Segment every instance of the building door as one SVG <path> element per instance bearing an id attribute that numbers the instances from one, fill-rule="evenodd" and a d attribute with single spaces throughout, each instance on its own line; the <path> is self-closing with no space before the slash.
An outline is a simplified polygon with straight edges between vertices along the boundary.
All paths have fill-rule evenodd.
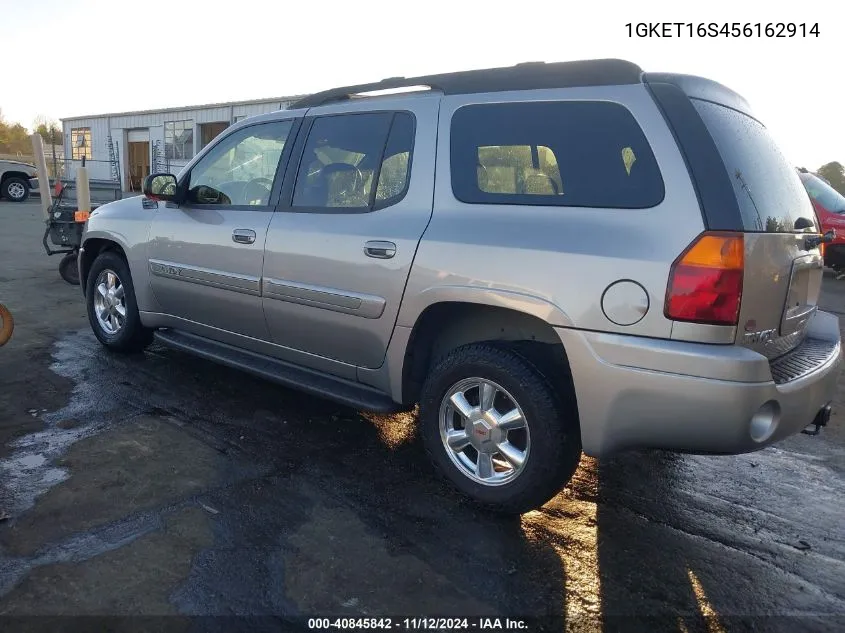
<path id="1" fill-rule="evenodd" d="M 149 131 L 147 128 L 142 130 L 129 130 L 127 135 L 128 141 L 128 175 L 127 182 L 129 191 L 136 192 L 140 192 L 144 178 L 150 174 L 150 154 Z"/>
<path id="2" fill-rule="evenodd" d="M 200 149 L 202 149 L 208 145 L 211 141 L 224 131 L 229 126 L 229 122 L 214 122 L 208 123 L 200 124 L 200 141 L 201 139 Z"/>

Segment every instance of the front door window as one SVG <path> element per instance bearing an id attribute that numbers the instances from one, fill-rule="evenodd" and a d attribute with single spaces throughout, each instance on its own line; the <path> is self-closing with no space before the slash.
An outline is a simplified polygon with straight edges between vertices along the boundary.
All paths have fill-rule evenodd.
<path id="1" fill-rule="evenodd" d="M 191 170 L 188 186 L 188 199 L 189 203 L 235 206 L 267 206 L 281 156 L 292 126 L 292 121 L 275 121 L 247 127 L 231 134 L 223 139 L 215 146 Z"/>

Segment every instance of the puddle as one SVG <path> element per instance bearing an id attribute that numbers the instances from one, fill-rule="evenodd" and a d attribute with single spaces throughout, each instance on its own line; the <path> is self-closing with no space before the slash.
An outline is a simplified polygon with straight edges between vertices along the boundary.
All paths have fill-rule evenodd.
<path id="1" fill-rule="evenodd" d="M 107 381 L 109 360 L 89 332 L 81 331 L 65 337 L 55 343 L 52 352 L 53 361 L 49 369 L 59 375 L 73 381 L 74 385 L 68 404 L 56 411 L 42 413 L 40 417 L 45 426 L 42 430 L 20 437 L 9 444 L 13 453 L 0 460 L 0 510 L 13 518 L 32 507 L 37 499 L 55 485 L 67 479 L 71 475 L 67 469 L 57 466 L 57 462 L 74 443 L 103 431 L 115 417 L 114 412 L 117 407 L 127 408 L 115 391 L 115 386 Z M 65 428 L 68 419 L 81 422 L 71 428 Z"/>
<path id="2" fill-rule="evenodd" d="M 22 469 L 27 470 L 38 467 L 45 463 L 46 460 L 43 455 L 37 454 L 32 455 L 27 455 L 16 460 L 11 460 L 14 462 Z"/>

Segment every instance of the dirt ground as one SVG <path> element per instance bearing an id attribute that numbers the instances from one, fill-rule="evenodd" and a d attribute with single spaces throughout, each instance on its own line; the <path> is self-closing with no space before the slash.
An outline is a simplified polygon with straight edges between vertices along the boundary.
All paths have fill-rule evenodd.
<path id="1" fill-rule="evenodd" d="M 639 451 L 608 460 L 584 458 L 573 482 L 543 509 L 509 520 L 480 511 L 437 480 L 420 447 L 411 414 L 387 417 L 363 415 L 160 346 L 136 356 L 119 357 L 102 350 L 88 328 L 80 291 L 58 277 L 58 257 L 47 257 L 40 245 L 43 228 L 37 203 L 0 203 L 0 298 L 14 313 L 17 329 L 0 356 L 0 630 L 92 630 L 104 622 L 68 616 L 127 616 L 120 625 L 138 630 L 254 631 L 287 630 L 307 617 L 394 617 L 431 616 L 486 616 L 526 620 L 527 630 L 644 631 L 845 631 L 845 437 L 841 385 L 830 427 L 818 437 L 799 435 L 755 454 L 714 458 Z M 845 284 L 826 277 L 822 306 L 845 314 Z"/>

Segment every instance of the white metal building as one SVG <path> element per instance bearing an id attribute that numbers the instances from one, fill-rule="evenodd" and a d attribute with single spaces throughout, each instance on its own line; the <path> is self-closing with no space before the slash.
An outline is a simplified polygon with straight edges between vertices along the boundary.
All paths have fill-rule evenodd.
<path id="1" fill-rule="evenodd" d="M 139 191 L 144 176 L 157 171 L 176 173 L 216 136 L 230 125 L 246 117 L 287 108 L 298 96 L 130 112 L 105 114 L 62 119 L 64 139 L 65 165 L 65 177 L 72 178 L 84 155 L 90 179 L 120 180 L 123 191 Z"/>

